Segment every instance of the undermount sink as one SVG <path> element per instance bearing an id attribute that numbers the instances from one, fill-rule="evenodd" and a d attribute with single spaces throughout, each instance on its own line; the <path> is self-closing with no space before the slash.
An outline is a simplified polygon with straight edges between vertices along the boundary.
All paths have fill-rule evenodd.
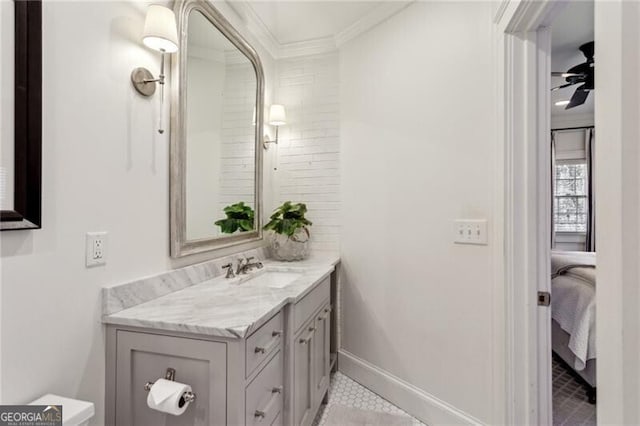
<path id="1" fill-rule="evenodd" d="M 295 272 L 266 271 L 265 273 L 256 276 L 246 281 L 246 284 L 253 285 L 270 287 L 271 288 L 283 288 L 292 284 L 303 275 Z"/>

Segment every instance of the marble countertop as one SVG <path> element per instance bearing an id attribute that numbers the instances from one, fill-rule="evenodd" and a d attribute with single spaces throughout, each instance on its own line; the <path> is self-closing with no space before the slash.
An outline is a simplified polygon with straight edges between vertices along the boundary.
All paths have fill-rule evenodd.
<path id="1" fill-rule="evenodd" d="M 191 333 L 231 338 L 245 338 L 258 328 L 288 303 L 296 303 L 332 272 L 340 259 L 335 255 L 322 255 L 298 262 L 281 262 L 270 260 L 264 261 L 264 268 L 230 279 L 219 276 L 158 297 L 154 299 L 103 317 L 103 323 Z M 276 288 L 251 283 L 251 279 L 270 271 L 277 272 L 292 272 L 301 274 L 293 283 L 283 288 Z"/>

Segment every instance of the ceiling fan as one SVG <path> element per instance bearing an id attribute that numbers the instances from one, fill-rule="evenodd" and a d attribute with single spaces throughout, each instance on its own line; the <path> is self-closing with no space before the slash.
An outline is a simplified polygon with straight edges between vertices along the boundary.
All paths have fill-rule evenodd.
<path id="1" fill-rule="evenodd" d="M 581 83 L 576 89 L 571 99 L 565 108 L 567 110 L 575 107 L 584 104 L 590 91 L 594 90 L 594 74 L 595 70 L 594 57 L 594 42 L 592 41 L 579 46 L 579 50 L 583 53 L 586 58 L 586 62 L 574 66 L 565 72 L 552 72 L 551 75 L 555 77 L 564 77 L 567 83 L 558 86 L 551 89 L 553 91 Z"/>

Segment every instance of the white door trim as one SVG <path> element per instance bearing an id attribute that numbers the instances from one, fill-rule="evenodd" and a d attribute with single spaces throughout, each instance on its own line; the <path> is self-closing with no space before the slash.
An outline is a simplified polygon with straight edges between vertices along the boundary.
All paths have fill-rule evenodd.
<path id="1" fill-rule="evenodd" d="M 551 381 L 550 308 L 537 306 L 537 290 L 548 291 L 550 286 L 550 174 L 549 161 L 550 105 L 549 101 L 550 43 L 549 23 L 564 5 L 558 0 L 533 1 L 525 0 L 506 0 L 498 7 L 494 21 L 496 25 L 496 72 L 498 96 L 498 163 L 505 166 L 498 172 L 497 187 L 504 188 L 503 199 L 498 195 L 499 209 L 503 209 L 504 223 L 502 242 L 496 241 L 504 252 L 504 261 L 501 280 L 504 305 L 504 322 L 496 322 L 498 328 L 504 323 L 504 330 L 496 330 L 496 342 L 500 346 L 499 337 L 504 335 L 504 392 L 506 396 L 505 423 L 523 425 L 552 424 L 551 395 Z"/>

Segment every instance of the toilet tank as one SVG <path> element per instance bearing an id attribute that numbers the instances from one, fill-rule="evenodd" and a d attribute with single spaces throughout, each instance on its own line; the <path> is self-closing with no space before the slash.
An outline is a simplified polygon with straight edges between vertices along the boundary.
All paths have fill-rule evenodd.
<path id="1" fill-rule="evenodd" d="M 63 425 L 66 426 L 83 426 L 88 425 L 90 419 L 94 416 L 95 412 L 94 404 L 90 402 L 74 399 L 64 397 L 53 394 L 47 394 L 29 403 L 31 405 L 62 405 Z"/>

